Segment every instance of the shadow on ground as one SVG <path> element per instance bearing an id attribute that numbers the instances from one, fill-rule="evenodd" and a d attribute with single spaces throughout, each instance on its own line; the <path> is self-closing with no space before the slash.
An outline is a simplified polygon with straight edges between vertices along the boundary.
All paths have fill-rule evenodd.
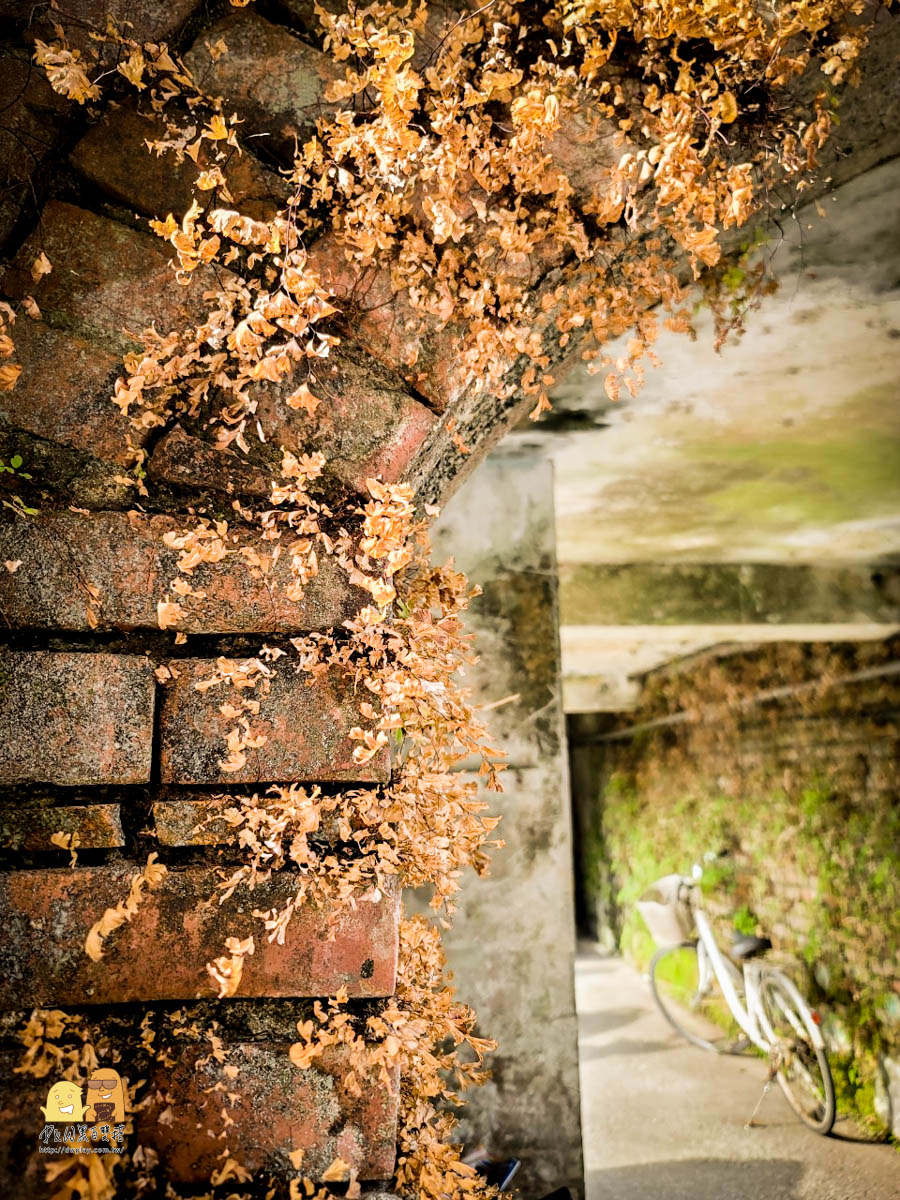
<path id="1" fill-rule="evenodd" d="M 623 1055 L 653 1053 L 672 1050 L 672 1041 L 660 1041 L 648 1039 L 618 1038 L 599 1046 L 590 1046 L 580 1050 L 580 1061 L 584 1064 L 606 1057 L 617 1057 Z"/>
<path id="2" fill-rule="evenodd" d="M 579 1025 L 579 1036 L 583 1039 L 588 1038 L 597 1033 L 605 1033 L 633 1022 L 644 1015 L 645 1009 L 635 1006 L 624 1006 L 608 1008 L 586 1014 L 581 1017 Z"/>
<path id="3" fill-rule="evenodd" d="M 586 1179 L 587 1193 L 596 1200 L 796 1200 L 799 1195 L 797 1188 L 804 1172 L 803 1163 L 786 1159 L 746 1162 L 709 1159 L 689 1159 L 648 1163 L 590 1172 Z"/>

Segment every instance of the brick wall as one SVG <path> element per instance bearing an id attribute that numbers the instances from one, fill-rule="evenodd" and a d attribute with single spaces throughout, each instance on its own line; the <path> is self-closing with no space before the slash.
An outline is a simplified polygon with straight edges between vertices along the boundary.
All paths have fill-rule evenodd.
<path id="1" fill-rule="evenodd" d="M 776 951 L 794 962 L 825 1015 L 824 1027 L 839 1088 L 839 1107 L 864 1118 L 873 1128 L 900 1127 L 900 988 L 896 960 L 900 915 L 898 890 L 898 680 L 895 642 L 824 646 L 783 644 L 709 660 L 689 669 L 660 674 L 646 683 L 643 706 L 633 713 L 569 718 L 581 921 L 587 931 L 621 947 L 643 969 L 654 946 L 632 905 L 653 879 L 670 872 L 686 872 L 709 851 L 725 854 L 706 868 L 704 890 L 722 937 L 728 939 L 735 915 L 743 928 L 770 936 Z M 678 712 L 689 718 L 664 723 Z"/>
<path id="2" fill-rule="evenodd" d="M 139 1027 L 149 1006 L 160 1038 L 186 1003 L 200 1016 L 196 1028 L 222 1023 L 224 1061 L 209 1061 L 209 1045 L 177 1047 L 177 1071 L 147 1062 L 150 1088 L 172 1098 L 162 1123 L 153 1104 L 140 1115 L 137 1137 L 169 1163 L 172 1181 L 196 1183 L 206 1181 L 222 1148 L 217 1129 L 206 1138 L 192 1131 L 208 1120 L 209 1096 L 225 1064 L 237 1063 L 228 1147 L 247 1169 L 284 1170 L 290 1150 L 305 1147 L 304 1170 L 315 1179 L 338 1155 L 369 1179 L 389 1178 L 393 1165 L 398 1083 L 373 1076 L 359 1097 L 343 1092 L 340 1053 L 298 1073 L 286 1056 L 295 1025 L 272 999 L 333 996 L 341 988 L 364 1006 L 392 994 L 396 970 L 399 897 L 396 891 L 336 914 L 309 905 L 297 911 L 282 945 L 262 939 L 251 910 L 281 908 L 296 888 L 290 872 L 280 872 L 226 906 L 215 903 L 218 874 L 241 859 L 227 825 L 203 824 L 222 807 L 214 796 L 226 783 L 231 795 L 272 783 L 317 781 L 327 788 L 387 781 L 391 766 L 386 752 L 356 766 L 348 733 L 359 712 L 345 682 L 327 677 L 310 689 L 286 657 L 274 664 L 271 690 L 259 719 L 268 740 L 238 772 L 224 773 L 225 730 L 217 691 L 198 691 L 193 684 L 212 675 L 218 654 L 251 656 L 267 641 L 334 623 L 358 610 L 365 594 L 325 572 L 297 606 L 271 597 L 265 582 L 228 570 L 209 579 L 215 600 L 189 620 L 203 640 L 179 647 L 157 627 L 155 598 L 168 577 L 159 533 L 171 523 L 168 516 L 132 518 L 121 512 L 72 513 L 64 509 L 27 519 L 7 513 L 0 531 L 1 558 L 22 564 L 0 578 L 0 605 L 7 624 L 0 660 L 0 828 L 2 832 L 0 998 L 8 1064 L 23 1054 L 15 1034 L 32 1006 L 78 1011 L 90 1004 L 87 1021 L 114 1014 L 120 1024 L 111 1042 L 123 1073 L 135 1081 L 141 1065 Z M 4 1194 L 21 1195 L 19 1146 L 33 1147 L 47 1081 L 26 1083 L 4 1070 L 7 1109 Z M 83 951 L 89 928 L 128 893 L 130 880 L 154 850 L 169 869 L 161 888 L 149 894 L 132 921 L 114 933 L 109 953 L 95 963 Z M 203 966 L 222 953 L 224 939 L 257 932 L 257 950 L 245 965 L 235 1017 L 223 1015 Z M 77 835 L 77 866 L 50 839 L 61 832 Z M 95 630 L 85 616 L 95 590 L 100 595 Z M 32 1194 L 45 1195 L 37 1174 Z"/>
<path id="3" fill-rule="evenodd" d="M 20 1032 L 32 1007 L 63 1011 L 139 1089 L 135 1139 L 174 1185 L 205 1186 L 228 1153 L 248 1171 L 297 1176 L 289 1154 L 303 1150 L 303 1173 L 315 1180 L 339 1157 L 365 1181 L 387 1181 L 394 1168 L 399 1082 L 394 1071 L 361 1072 L 337 1046 L 298 1071 L 286 1052 L 313 1000 L 345 990 L 358 1020 L 377 1012 L 396 987 L 400 895 L 388 887 L 373 901 L 298 908 L 282 944 L 264 939 L 252 911 L 279 909 L 297 890 L 289 869 L 218 905 L 217 884 L 242 858 L 217 796 L 262 793 L 268 784 L 316 783 L 327 793 L 391 779 L 387 749 L 359 766 L 348 733 L 360 718 L 352 683 L 330 671 L 310 686 L 287 655 L 275 662 L 255 731 L 265 737 L 239 770 L 225 771 L 227 726 L 217 690 L 197 690 L 222 656 L 239 663 L 297 636 L 341 626 L 372 599 L 327 557 L 299 600 L 288 598 L 288 555 L 253 571 L 239 554 L 195 568 L 175 634 L 161 630 L 158 609 L 176 575 L 178 552 L 163 540 L 207 518 L 229 519 L 229 541 L 265 556 L 266 542 L 233 511 L 234 498 L 266 499 L 281 449 L 326 454 L 325 493 L 337 526 L 359 506 L 369 476 L 393 483 L 406 477 L 454 392 L 449 342 L 425 345 L 415 373 L 405 367 L 414 340 L 392 308 L 384 274 L 358 279 L 325 242 L 313 251 L 345 305 L 327 375 L 331 401 L 313 419 L 289 407 L 274 385 L 261 395 L 258 416 L 268 435 L 245 455 L 216 447 L 200 412 L 195 419 L 137 433 L 110 400 L 133 331 L 175 328 L 191 317 L 212 274 L 187 291 L 174 283 L 167 246 L 146 232 L 146 217 L 183 212 L 191 199 L 187 179 L 143 148 L 153 123 L 126 99 L 92 121 L 66 107 L 34 74 L 11 102 L 16 129 L 38 129 L 46 141 L 32 191 L 18 178 L 0 209 L 8 263 L 1 290 L 13 302 L 37 294 L 41 320 L 18 319 L 14 336 L 22 377 L 0 400 L 0 459 L 21 458 L 31 479 L 16 481 L 33 514 L 0 507 L 0 512 L 0 800 L 0 1029 L 1 1189 L 5 1196 L 46 1197 L 48 1184 L 34 1151 L 49 1080 L 14 1073 L 23 1055 Z M 175 37 L 212 91 L 225 95 L 244 120 L 243 134 L 268 134 L 265 163 L 245 149 L 227 169 L 235 204 L 250 215 L 271 217 L 287 195 L 277 164 L 325 109 L 320 89 L 336 70 L 325 56 L 293 33 L 247 10 L 214 25 L 188 0 L 175 5 L 117 5 L 139 38 Z M 114 932 L 101 962 L 85 955 L 85 936 L 104 911 L 121 901 L 151 853 L 169 870 L 129 922 Z M 224 937 L 258 936 L 234 1000 L 218 1000 L 204 966 L 222 954 Z M 138 497 L 127 476 L 131 446 L 146 450 L 149 496 Z M 48 34 L 39 16 L 16 31 L 18 63 L 26 63 L 31 38 Z M 95 22 L 117 4 L 75 4 L 77 21 Z M 36 287 L 29 266 L 42 251 L 54 270 Z M 216 66 L 204 44 L 225 34 L 230 53 Z M 73 837 L 79 859 L 71 866 L 59 836 Z M 2 146 L 12 179 L 16 147 Z M 313 837 L 338 839 L 338 829 L 322 827 Z"/>
<path id="4" fill-rule="evenodd" d="M 343 1087 L 345 1064 L 338 1053 L 307 1072 L 291 1072 L 283 1057 L 303 1001 L 345 989 L 359 1021 L 394 990 L 399 895 L 383 888 L 378 902 L 296 915 L 284 944 L 257 941 L 234 1001 L 217 1001 L 202 965 L 222 953 L 222 936 L 248 936 L 252 909 L 278 908 L 290 884 L 275 877 L 222 912 L 208 901 L 238 857 L 219 793 L 247 796 L 270 785 L 317 784 L 328 794 L 391 778 L 386 748 L 359 766 L 349 732 L 359 719 L 353 682 L 327 671 L 309 688 L 286 656 L 272 663 L 265 704 L 255 720 L 256 745 L 230 756 L 218 692 L 199 689 L 222 659 L 239 666 L 267 646 L 288 650 L 290 638 L 342 627 L 370 598 L 327 558 L 297 601 L 287 557 L 267 554 L 265 534 L 245 524 L 243 506 L 266 501 L 284 450 L 326 456 L 321 498 L 337 531 L 357 512 L 369 478 L 410 485 L 418 505 L 443 500 L 533 400 L 515 386 L 526 360 L 511 349 L 500 397 L 475 387 L 457 350 L 460 327 L 415 313 L 393 286 L 387 261 L 359 270 L 325 227 L 308 234 L 309 261 L 333 293 L 336 310 L 327 328 L 341 340 L 319 371 L 328 400 L 311 416 L 287 403 L 287 389 L 266 384 L 254 394 L 260 431 L 242 451 L 218 443 L 206 405 L 156 426 L 135 427 L 110 400 L 123 359 L 150 325 L 162 334 L 195 321 L 223 277 L 201 266 L 186 289 L 175 284 L 168 245 L 148 232 L 147 218 L 183 215 L 192 198 L 193 165 L 147 154 L 145 141 L 165 134 L 163 120 L 116 76 L 115 50 L 90 40 L 110 15 L 138 41 L 169 41 L 206 89 L 240 118 L 239 147 L 223 168 L 234 207 L 258 220 L 273 217 L 289 195 L 283 168 L 331 109 L 323 90 L 340 70 L 319 48 L 312 6 L 302 2 L 239 8 L 194 1 L 70 0 L 61 16 L 72 47 L 98 50 L 105 72 L 103 102 L 80 107 L 60 100 L 29 61 L 35 39 L 55 36 L 45 6 L 0 2 L 9 75 L 1 84 L 0 292 L 19 309 L 14 338 L 21 374 L 14 389 L 0 394 L 0 460 L 22 464 L 16 477 L 0 476 L 0 759 L 1 902 L 7 933 L 2 954 L 0 1049 L 6 1057 L 2 1178 L 9 1194 L 45 1194 L 32 1152 L 36 1113 L 27 1078 L 12 1074 L 23 1017 L 33 1003 L 65 1011 L 78 1029 L 93 1029 L 116 1063 L 166 1098 L 140 1110 L 139 1142 L 166 1164 L 176 1182 L 198 1184 L 209 1177 L 218 1144 L 249 1168 L 290 1174 L 289 1149 L 304 1148 L 303 1170 L 314 1179 L 338 1156 L 366 1179 L 385 1180 L 392 1171 L 398 1083 L 387 1073 Z M 160 611 L 177 571 L 177 537 L 187 527 L 228 519 L 224 559 L 196 565 L 179 599 L 178 637 Z M 83 955 L 85 936 L 106 908 L 120 901 L 151 854 L 169 870 L 130 922 L 115 930 L 102 963 Z M 553 300 L 562 260 L 509 251 L 482 265 L 501 289 L 504 275 L 546 291 L 538 335 L 555 343 Z M 582 201 L 619 152 L 596 138 L 596 161 L 583 150 L 589 122 L 550 147 Z M 459 19 L 453 5 L 434 4 L 419 61 Z M 224 1047 L 211 1061 L 201 1033 L 214 1020 Z M 210 1099 L 231 1088 L 231 1116 L 211 1118 Z M 36 283 L 31 267 L 41 253 L 53 268 Z M 22 305 L 33 294 L 41 315 L 26 318 Z M 152 1042 L 171 1066 L 161 1081 Z M 321 839 L 340 837 L 338 822 L 317 832 Z M 146 493 L 133 486 L 136 455 Z M 74 866 L 61 842 L 78 845 Z M 224 38 L 227 54 L 209 53 Z"/>

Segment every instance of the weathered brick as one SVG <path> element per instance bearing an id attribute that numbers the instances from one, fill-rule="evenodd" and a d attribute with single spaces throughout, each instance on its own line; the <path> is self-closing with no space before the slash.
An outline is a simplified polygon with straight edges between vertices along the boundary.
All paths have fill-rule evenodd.
<path id="1" fill-rule="evenodd" d="M 347 347 L 339 349 L 316 367 L 316 378 L 310 381 L 310 390 L 321 402 L 312 415 L 292 409 L 284 400 L 292 389 L 261 388 L 257 413 L 271 440 L 296 452 L 318 449 L 326 456 L 326 470 L 356 492 L 365 492 L 365 480 L 376 475 L 388 482 L 397 482 L 436 422 L 434 414 L 408 394 L 400 379 Z"/>
<path id="2" fill-rule="evenodd" d="M 303 1150 L 302 1174 L 318 1181 L 335 1158 L 341 1158 L 365 1180 L 390 1178 L 394 1164 L 399 1086 L 396 1070 L 386 1080 L 375 1066 L 358 1073 L 359 1095 L 344 1084 L 352 1068 L 346 1047 L 329 1048 L 308 1068 L 300 1071 L 289 1062 L 289 1043 L 225 1043 L 225 1062 L 216 1061 L 207 1047 L 186 1047 L 174 1069 L 159 1070 L 151 1079 L 157 1098 L 138 1118 L 137 1132 L 142 1144 L 153 1146 L 174 1182 L 202 1184 L 223 1165 L 222 1148 L 227 1143 L 231 1156 L 247 1169 L 292 1178 L 297 1174 L 288 1157 L 293 1150 Z M 225 1111 L 234 1123 L 227 1122 L 227 1139 L 216 1136 L 226 1131 Z M 224 1068 L 237 1068 L 236 1077 Z"/>
<path id="3" fill-rule="evenodd" d="M 235 806 L 235 799 L 225 796 L 208 798 L 176 799 L 153 802 L 152 811 L 157 839 L 162 845 L 177 846 L 222 845 L 235 840 L 235 826 L 222 816 L 226 810 Z"/>
<path id="4" fill-rule="evenodd" d="M 38 215 L 32 207 L 44 191 L 50 166 L 66 120 L 68 101 L 52 90 L 43 72 L 35 69 L 27 49 L 12 49 L 5 45 L 0 76 L 0 112 L 4 113 L 0 132 L 0 243 L 5 242 L 24 208 L 30 216 Z"/>
<path id="5" fill-rule="evenodd" d="M 265 574 L 236 553 L 217 563 L 200 563 L 188 577 L 177 572 L 178 550 L 164 546 L 163 534 L 184 532 L 197 524 L 193 518 L 110 512 L 91 513 L 49 512 L 25 520 L 10 513 L 0 517 L 0 561 L 20 562 L 15 572 L 0 571 L 0 610 L 13 628 L 57 628 L 73 630 L 158 628 L 157 603 L 168 594 L 184 611 L 177 628 L 186 633 L 298 632 L 329 628 L 351 618 L 368 600 L 368 593 L 354 586 L 332 556 L 321 556 L 318 575 L 307 583 L 302 600 L 290 601 L 285 590 L 292 583 L 287 551 Z M 244 528 L 228 534 L 233 547 L 243 546 L 271 559 L 273 544 Z M 170 589 L 172 579 L 182 578 L 205 596 L 180 596 Z"/>
<path id="6" fill-rule="evenodd" d="M 48 324 L 58 328 L 67 329 L 116 353 L 135 348 L 136 335 L 154 323 L 160 333 L 182 327 L 203 312 L 202 292 L 218 287 L 214 273 L 205 266 L 194 272 L 189 288 L 177 285 L 166 242 L 62 201 L 51 200 L 45 208 L 39 226 L 24 243 L 3 280 L 3 289 L 15 299 L 33 293 Z M 52 271 L 35 284 L 31 276 L 31 265 L 42 249 L 52 263 Z"/>
<path id="7" fill-rule="evenodd" d="M 137 656 L 96 653 L 4 652 L 0 656 L 0 783 L 43 782 L 65 785 L 143 783 L 150 779 L 154 700 L 154 680 L 149 661 Z"/>
<path id="8" fill-rule="evenodd" d="M 75 449 L 111 463 L 126 465 L 134 460 L 128 449 L 129 435 L 134 446 L 141 446 L 143 439 L 112 401 L 115 381 L 122 369 L 119 357 L 66 332 L 20 316 L 12 331 L 17 360 L 23 369 L 14 389 L 0 394 L 0 422 Z"/>
<path id="9" fill-rule="evenodd" d="M 0 810 L 0 841 L 7 850 L 44 851 L 61 850 L 50 841 L 54 833 L 77 834 L 77 847 L 85 849 L 112 848 L 124 845 L 120 806 L 116 804 L 72 805 L 49 807 L 30 805 L 3 806 Z"/>
<path id="10" fill-rule="evenodd" d="M 261 923 L 251 912 L 283 908 L 295 894 L 297 876 L 282 870 L 252 888 L 241 887 L 222 906 L 217 902 L 215 876 L 205 867 L 171 870 L 157 890 L 146 894 L 135 916 L 105 939 L 103 959 L 95 963 L 84 951 L 85 938 L 94 923 L 128 894 L 135 867 L 118 865 L 41 871 L 33 870 L 0 875 L 0 918 L 5 933 L 0 950 L 0 1009 L 190 999 L 214 995 L 204 964 L 224 954 L 226 937 L 255 938 L 255 953 L 245 959 L 239 997 L 293 997 L 331 995 L 344 986 L 355 998 L 391 995 L 395 983 L 399 892 L 389 891 L 375 901 L 361 897 L 355 908 L 333 909 L 306 904 L 299 906 L 288 925 L 283 946 L 268 940 Z"/>
<path id="11" fill-rule="evenodd" d="M 442 325 L 435 317 L 414 311 L 405 293 L 394 291 L 388 267 L 373 264 L 362 268 L 354 261 L 347 261 L 344 249 L 333 234 L 326 234 L 310 247 L 309 264 L 336 297 L 341 310 L 336 320 L 352 335 L 353 339 L 377 360 L 400 373 L 438 412 L 442 412 L 458 398 L 468 382 L 468 374 L 458 355 L 459 328 L 454 325 Z"/>
<path id="12" fill-rule="evenodd" d="M 216 796 L 159 800 L 153 803 L 152 809 L 157 839 L 161 844 L 173 846 L 222 845 L 236 842 L 239 827 L 224 817 L 224 813 L 238 804 L 234 797 Z M 332 816 L 324 815 L 318 830 L 311 836 L 331 841 L 337 839 L 337 822 Z"/>
<path id="13" fill-rule="evenodd" d="M 26 485 L 18 478 L 7 477 L 7 484 L 35 507 L 42 508 L 53 503 L 101 509 L 126 507 L 134 503 L 135 491 L 134 480 L 122 472 L 122 465 L 96 458 L 89 452 L 60 444 L 23 429 L 9 426 L 0 419 L 0 457 L 7 462 L 17 454 L 23 458 L 22 471 L 31 474 L 32 482 Z"/>
<path id="14" fill-rule="evenodd" d="M 180 424 L 176 425 L 159 440 L 148 462 L 148 474 L 155 480 L 194 490 L 207 490 L 235 495 L 266 498 L 270 495 L 273 476 L 272 471 L 252 462 L 240 452 L 218 447 L 186 431 Z"/>
<path id="15" fill-rule="evenodd" d="M 145 141 L 166 137 L 164 124 L 158 114 L 141 112 L 133 105 L 124 105 L 106 113 L 75 147 L 70 157 L 76 169 L 113 199 L 133 207 L 146 215 L 163 219 L 170 212 L 179 219 L 193 201 L 192 184 L 198 172 L 212 163 L 205 141 L 200 148 L 196 165 L 188 156 L 178 165 L 171 154 L 149 153 Z M 234 153 L 223 168 L 232 202 L 241 212 L 260 220 L 270 219 L 284 204 L 290 192 L 287 182 L 280 176 L 264 168 L 251 154 Z"/>
<path id="16" fill-rule="evenodd" d="M 302 141 L 306 139 L 319 116 L 335 109 L 323 99 L 328 82 L 344 76 L 344 68 L 330 57 L 250 11 L 231 14 L 205 32 L 185 56 L 185 63 L 198 83 L 205 91 L 225 97 L 228 111 L 235 111 L 245 123 L 244 132 L 266 134 L 264 150 L 291 157 L 297 136 Z M 225 40 L 229 50 L 214 61 L 207 46 L 221 38 Z"/>
<path id="17" fill-rule="evenodd" d="M 389 776 L 390 758 L 387 746 L 362 766 L 353 761 L 354 742 L 347 736 L 351 728 L 361 723 L 358 708 L 360 697 L 351 684 L 333 668 L 309 685 L 310 675 L 299 671 L 288 656 L 271 664 L 270 692 L 238 690 L 225 682 L 201 692 L 195 685 L 216 676 L 215 661 L 207 659 L 180 659 L 173 663 L 179 675 L 165 685 L 160 717 L 160 767 L 163 783 L 240 783 L 310 781 L 385 781 Z M 259 748 L 246 750 L 246 762 L 238 770 L 224 771 L 221 764 L 229 757 L 225 739 L 237 722 L 221 715 L 220 704 L 233 704 L 248 695 L 261 700 L 260 714 L 251 718 L 251 732 L 267 739 Z"/>
<path id="18" fill-rule="evenodd" d="M 289 407 L 286 398 L 296 388 L 297 380 L 284 387 L 262 385 L 254 392 L 258 418 L 267 437 L 266 444 L 252 441 L 249 455 L 219 449 L 177 427 L 158 442 L 149 463 L 151 477 L 172 484 L 257 496 L 269 494 L 272 481 L 280 477 L 281 446 L 298 454 L 320 450 L 326 457 L 325 474 L 356 493 L 365 493 L 366 480 L 374 476 L 397 483 L 437 421 L 433 413 L 408 394 L 399 378 L 373 361 L 363 362 L 359 352 L 343 346 L 319 366 L 309 388 L 321 402 L 313 415 Z"/>
<path id="19" fill-rule="evenodd" d="M 100 47 L 91 34 L 105 32 L 110 17 L 122 34 L 139 42 L 166 40 L 171 37 L 198 6 L 197 0 L 167 0 L 163 5 L 157 0 L 72 0 L 57 11 L 49 10 L 47 5 L 36 3 L 23 3 L 19 0 L 2 0 L 0 15 L 10 15 L 24 20 L 26 24 L 25 35 L 30 39 L 37 37 L 47 40 L 55 37 L 54 22 L 62 24 L 68 44 L 86 53 L 100 53 L 103 62 L 116 59 L 118 46 Z"/>

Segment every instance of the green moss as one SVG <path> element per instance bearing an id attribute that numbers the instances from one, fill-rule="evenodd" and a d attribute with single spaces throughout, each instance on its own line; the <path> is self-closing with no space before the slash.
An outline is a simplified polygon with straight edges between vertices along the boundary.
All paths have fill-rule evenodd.
<path id="1" fill-rule="evenodd" d="M 620 940 L 620 948 L 627 959 L 642 973 L 646 972 L 657 947 L 645 924 L 635 910 L 630 910 L 625 920 Z"/>
<path id="2" fill-rule="evenodd" d="M 711 492 L 708 499 L 724 516 L 751 516 L 754 524 L 761 522 L 781 528 L 785 523 L 839 522 L 859 519 L 860 512 L 872 515 L 894 511 L 900 496 L 900 444 L 878 418 L 873 425 L 855 426 L 846 419 L 832 426 L 826 421 L 814 435 L 779 434 L 758 441 L 722 442 L 693 448 L 696 458 L 731 464 L 733 481 Z M 877 387 L 859 395 L 857 404 L 866 410 L 886 404 L 889 397 Z"/>
<path id="3" fill-rule="evenodd" d="M 834 1082 L 837 1110 L 840 1115 L 850 1117 L 875 1138 L 884 1138 L 890 1133 L 877 1114 L 875 1080 L 878 1065 L 872 1053 L 860 1053 L 829 1056 L 829 1062 Z"/>
<path id="4" fill-rule="evenodd" d="M 753 913 L 749 906 L 745 904 L 740 907 L 735 913 L 733 918 L 735 930 L 741 934 L 753 936 L 757 933 L 758 922 L 756 917 Z"/>
<path id="5" fill-rule="evenodd" d="M 705 866 L 702 885 L 707 907 L 724 941 L 732 924 L 743 933 L 771 933 L 773 925 L 799 932 L 780 936 L 779 947 L 809 964 L 814 1002 L 839 1017 L 853 1044 L 853 1053 L 834 1058 L 840 1111 L 855 1118 L 874 1135 L 883 1132 L 875 1110 L 876 1055 L 897 1045 L 898 1031 L 884 1002 L 888 967 L 896 945 L 900 915 L 897 850 L 900 840 L 900 812 L 888 797 L 866 801 L 816 772 L 785 787 L 781 770 L 744 777 L 739 799 L 718 790 L 719 762 L 679 758 L 666 738 L 650 734 L 642 746 L 623 747 L 614 761 L 629 764 L 612 772 L 603 788 L 597 816 L 595 851 L 603 860 L 605 895 L 619 905 L 620 949 L 638 969 L 645 971 L 656 948 L 634 902 L 661 875 L 687 872 L 706 852 L 729 848 L 734 852 Z M 814 899 L 799 899 L 792 885 L 782 890 L 778 872 L 788 872 L 788 879 L 818 881 Z"/>

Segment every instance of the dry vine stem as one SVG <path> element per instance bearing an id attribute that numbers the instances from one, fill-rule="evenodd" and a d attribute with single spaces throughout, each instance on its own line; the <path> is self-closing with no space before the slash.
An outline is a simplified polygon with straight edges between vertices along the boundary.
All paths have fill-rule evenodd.
<path id="1" fill-rule="evenodd" d="M 410 336 L 404 373 L 417 382 L 419 331 L 451 330 L 465 390 L 502 400 L 514 387 L 534 396 L 533 417 L 548 407 L 553 364 L 574 352 L 603 372 L 609 398 L 638 388 L 663 309 L 670 327 L 687 331 L 683 263 L 697 279 L 720 263 L 720 232 L 739 225 L 815 162 L 831 124 L 835 87 L 853 76 L 875 9 L 859 0 L 794 0 L 766 5 L 751 0 L 559 1 L 542 5 L 501 0 L 466 7 L 380 1 L 318 11 L 322 45 L 345 70 L 327 93 L 333 108 L 285 168 L 292 198 L 269 222 L 240 214 L 229 194 L 225 170 L 230 154 L 242 153 L 238 118 L 196 86 L 178 57 L 162 44 L 139 45 L 113 26 L 97 31 L 97 57 L 69 48 L 63 27 L 34 54 L 55 89 L 81 105 L 100 97 L 99 51 L 116 47 L 116 73 L 167 126 L 150 150 L 196 166 L 191 208 L 150 223 L 178 258 L 172 286 L 196 287 L 197 268 L 214 265 L 219 282 L 200 321 L 183 329 L 144 331 L 141 350 L 127 356 L 113 399 L 139 432 L 185 417 L 203 419 L 221 446 L 243 451 L 266 434 L 258 415 L 261 388 L 284 388 L 290 405 L 313 416 L 328 397 L 319 375 L 336 341 L 337 302 L 315 264 L 328 258 L 385 269 Z M 282 939 L 295 906 L 325 900 L 354 905 L 379 896 L 388 881 L 433 887 L 434 907 L 450 915 L 463 868 L 485 869 L 493 826 L 473 781 L 452 768 L 475 753 L 488 787 L 497 787 L 497 760 L 457 679 L 471 652 L 458 619 L 473 593 L 453 567 L 431 569 L 411 489 L 370 480 L 365 505 L 333 512 L 320 485 L 325 458 L 284 452 L 268 505 L 257 511 L 235 501 L 231 520 L 191 517 L 166 541 L 179 552 L 178 572 L 158 602 L 159 626 L 177 632 L 196 565 L 241 556 L 250 570 L 267 576 L 278 557 L 289 557 L 294 600 L 331 554 L 372 602 L 340 631 L 292 639 L 291 652 L 312 683 L 327 669 L 349 674 L 360 698 L 355 757 L 362 764 L 391 740 L 398 746 L 392 784 L 324 797 L 317 788 L 280 787 L 263 796 L 222 800 L 244 863 L 222 875 L 219 902 L 282 867 L 298 871 L 296 895 L 284 911 L 258 912 L 258 938 L 230 939 L 207 971 L 220 997 L 238 993 L 245 960 L 261 937 Z M 400 980 L 396 997 L 360 1028 L 338 995 L 299 1024 L 291 1061 L 302 1067 L 335 1042 L 349 1045 L 356 1067 L 401 1065 L 402 1099 L 396 1186 L 402 1194 L 451 1200 L 486 1191 L 450 1143 L 453 1121 L 440 1107 L 464 1085 L 480 1080 L 486 1043 L 474 1035 L 474 1017 L 445 986 L 437 927 L 417 918 L 402 925 Z M 254 659 L 218 659 L 214 673 L 199 686 L 221 700 L 224 771 L 237 771 L 263 735 L 254 726 L 284 647 L 264 647 Z M 58 1068 L 68 1018 L 43 1013 L 26 1029 L 26 1069 Z M 15 387 L 13 307 L 0 310 L 0 387 Z M 132 897 L 100 919 L 90 950 L 114 953 L 115 929 L 141 894 L 136 882 Z M 112 1196 L 111 1174 L 78 1190 L 84 1172 L 102 1169 L 77 1161 L 55 1195 Z M 790 85 L 815 69 L 822 84 L 804 110 Z M 247 1171 L 227 1157 L 214 1183 L 246 1183 Z M 313 1195 L 298 1158 L 290 1196 Z M 142 450 L 134 446 L 134 488 L 146 496 Z M 65 1060 L 71 1078 L 83 1078 L 90 1052 Z M 123 1172 L 147 1176 L 156 1165 L 137 1154 Z M 627 351 L 611 361 L 606 344 L 630 330 Z M 36 261 L 34 312 L 38 311 L 41 277 L 53 264 Z M 259 529 L 271 550 L 264 555 L 242 534 Z M 338 835 L 327 850 L 315 835 L 326 826 Z M 357 1182 L 336 1162 L 328 1180 Z"/>

